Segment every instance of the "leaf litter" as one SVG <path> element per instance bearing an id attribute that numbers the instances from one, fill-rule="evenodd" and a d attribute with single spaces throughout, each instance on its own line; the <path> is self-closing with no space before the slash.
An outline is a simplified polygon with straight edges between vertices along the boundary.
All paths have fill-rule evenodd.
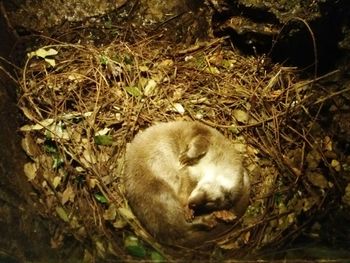
<path id="1" fill-rule="evenodd" d="M 181 49 L 154 38 L 144 38 L 129 44 L 121 39 L 101 47 L 86 45 L 53 42 L 29 54 L 19 82 L 21 87 L 19 105 L 27 119 L 27 123 L 20 129 L 23 134 L 22 146 L 32 161 L 24 165 L 25 174 L 34 187 L 42 205 L 42 212 L 46 217 L 61 219 L 62 234 L 72 234 L 79 240 L 88 240 L 92 242 L 97 253 L 103 257 L 110 253 L 129 259 L 128 252 L 139 258 L 163 258 L 159 253 L 175 258 L 188 256 L 208 259 L 219 247 L 230 257 L 241 256 L 258 251 L 263 248 L 283 246 L 295 238 L 305 230 L 305 216 L 309 223 L 316 216 L 325 213 L 328 202 L 322 201 L 346 192 L 342 198 L 344 204 L 350 206 L 349 185 L 344 190 L 340 182 L 340 172 L 350 163 L 342 162 L 332 147 L 334 143 L 326 131 L 314 123 L 317 116 L 310 113 L 318 110 L 326 100 L 343 93 L 338 90 L 317 90 L 317 79 L 309 81 L 301 80 L 296 69 L 269 62 L 264 56 L 244 56 L 224 45 L 220 39 L 202 44 L 200 48 Z M 245 215 L 228 233 L 209 245 L 210 249 L 184 249 L 181 253 L 156 242 L 140 224 L 127 205 L 123 192 L 122 178 L 125 147 L 137 132 L 157 122 L 171 120 L 197 120 L 218 129 L 237 143 L 237 147 L 246 157 L 245 164 L 249 171 L 252 183 L 251 203 Z M 218 211 L 217 218 L 231 223 L 235 216 Z M 154 248 L 150 253 L 146 251 L 142 242 Z"/>

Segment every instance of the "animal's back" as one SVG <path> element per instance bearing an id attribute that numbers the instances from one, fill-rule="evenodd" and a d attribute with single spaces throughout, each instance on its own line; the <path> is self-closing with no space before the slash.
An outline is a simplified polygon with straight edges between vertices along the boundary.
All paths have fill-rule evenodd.
<path id="1" fill-rule="evenodd" d="M 184 130 L 187 126 L 186 123 L 179 122 L 175 123 L 164 123 L 153 126 L 136 135 L 133 141 L 128 145 L 126 154 L 125 185 L 127 198 L 131 207 L 138 218 L 153 236 L 167 243 L 168 238 L 174 239 L 183 237 L 190 228 L 190 224 L 186 221 L 184 207 L 180 202 L 177 195 L 180 185 L 180 177 L 183 176 L 179 160 L 179 156 L 184 147 Z"/>

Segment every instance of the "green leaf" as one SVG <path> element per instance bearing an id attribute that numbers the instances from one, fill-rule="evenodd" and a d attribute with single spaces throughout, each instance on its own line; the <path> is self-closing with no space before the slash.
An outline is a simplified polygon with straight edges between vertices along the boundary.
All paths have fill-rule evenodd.
<path id="1" fill-rule="evenodd" d="M 159 253 L 156 251 L 152 251 L 150 257 L 151 255 L 151 261 L 154 262 L 164 262 L 166 261 L 164 257 Z"/>
<path id="2" fill-rule="evenodd" d="M 62 158 L 57 154 L 56 153 L 53 157 L 53 169 L 56 169 L 60 167 L 64 164 L 64 162 L 63 158 Z"/>
<path id="3" fill-rule="evenodd" d="M 103 145 L 108 146 L 112 145 L 113 141 L 113 140 L 112 136 L 108 135 L 98 135 L 94 137 L 94 140 L 97 145 Z"/>
<path id="4" fill-rule="evenodd" d="M 138 239 L 137 237 L 133 236 L 127 236 L 124 241 L 124 245 L 130 255 L 140 258 L 145 258 L 146 254 L 146 250 L 142 244 Z"/>
<path id="5" fill-rule="evenodd" d="M 228 130 L 234 134 L 238 134 L 242 131 L 235 125 L 233 125 L 229 127 Z"/>
<path id="6" fill-rule="evenodd" d="M 131 95 L 135 97 L 139 97 L 142 96 L 142 92 L 140 91 L 138 87 L 134 86 L 130 86 L 125 88 L 127 92 Z"/>
<path id="7" fill-rule="evenodd" d="M 223 59 L 221 63 L 221 64 L 225 69 L 229 69 L 233 67 L 234 61 L 235 60 L 231 60 Z"/>
<path id="8" fill-rule="evenodd" d="M 112 28 L 113 24 L 111 20 L 109 19 L 110 20 L 105 21 L 105 28 L 110 29 Z"/>
<path id="9" fill-rule="evenodd" d="M 101 66 L 102 65 L 107 65 L 108 63 L 108 57 L 104 55 L 101 55 L 99 58 Z"/>
<path id="10" fill-rule="evenodd" d="M 218 68 L 213 66 L 209 66 L 204 70 L 207 72 L 213 74 L 219 74 L 220 72 Z"/>
<path id="11" fill-rule="evenodd" d="M 66 222 L 69 222 L 69 218 L 66 212 L 63 208 L 59 206 L 60 207 L 56 207 L 56 212 L 61 219 Z"/>
<path id="12" fill-rule="evenodd" d="M 149 67 L 145 65 L 140 65 L 139 68 L 140 71 L 143 72 L 148 72 L 149 71 Z"/>
<path id="13" fill-rule="evenodd" d="M 108 203 L 108 200 L 107 199 L 104 195 L 98 194 L 97 193 L 95 194 L 94 195 L 97 201 L 99 201 L 99 202 L 104 204 Z"/>
<path id="14" fill-rule="evenodd" d="M 134 64 L 133 63 L 133 57 L 131 55 L 127 54 L 125 54 L 123 60 L 124 63 L 130 65 Z"/>
<path id="15" fill-rule="evenodd" d="M 57 147 L 54 145 L 50 144 L 50 142 L 46 142 L 44 145 L 44 149 L 46 153 L 55 154 L 57 154 L 58 150 L 57 152 Z"/>

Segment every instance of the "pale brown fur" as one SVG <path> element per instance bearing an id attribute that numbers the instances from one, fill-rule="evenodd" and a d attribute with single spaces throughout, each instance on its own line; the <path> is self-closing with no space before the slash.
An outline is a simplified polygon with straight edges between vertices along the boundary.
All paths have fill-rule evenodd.
<path id="1" fill-rule="evenodd" d="M 202 178 L 201 173 L 197 174 L 188 168 L 200 167 L 202 161 L 206 159 L 210 162 L 216 158 L 227 160 L 220 155 L 216 156 L 212 147 L 226 147 L 227 139 L 215 130 L 197 122 L 190 122 L 179 121 L 154 125 L 136 135 L 133 141 L 128 145 L 126 155 L 126 164 L 124 180 L 126 194 L 129 204 L 139 220 L 152 235 L 161 242 L 182 245 L 191 245 L 205 241 L 224 231 L 226 225 L 213 223 L 210 215 L 197 216 L 191 219 L 191 211 L 188 206 L 190 196 Z M 243 214 L 249 202 L 249 188 L 247 196 L 241 193 L 248 189 L 243 186 L 243 176 L 241 182 L 242 186 L 237 188 L 237 196 L 235 203 L 242 203 L 243 208 L 238 214 Z M 205 205 L 207 196 L 207 190 L 203 188 L 204 195 L 192 201 L 192 205 Z M 229 150 L 227 154 L 231 155 L 235 152 Z M 239 160 L 236 166 L 241 167 Z M 237 159 L 236 155 L 230 157 Z M 243 196 L 241 201 L 239 196 Z M 203 189 L 198 188 L 199 192 Z"/>

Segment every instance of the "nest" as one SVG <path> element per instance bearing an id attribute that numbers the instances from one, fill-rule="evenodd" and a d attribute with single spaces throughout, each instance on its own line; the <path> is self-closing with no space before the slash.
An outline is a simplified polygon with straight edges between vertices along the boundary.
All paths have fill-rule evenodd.
<path id="1" fill-rule="evenodd" d="M 340 188 L 337 175 L 340 165 L 336 157 L 327 156 L 333 152 L 331 139 L 315 121 L 320 107 L 327 100 L 342 93 L 322 90 L 315 94 L 315 80 L 305 81 L 299 79 L 296 69 L 272 63 L 264 56 L 243 56 L 217 39 L 181 50 L 160 39 L 146 38 L 132 44 L 118 40 L 101 47 L 53 42 L 29 54 L 20 79 L 20 94 L 19 105 L 28 122 L 21 129 L 23 135 L 22 146 L 31 159 L 24 167 L 25 173 L 33 186 L 40 213 L 55 222 L 59 227 L 52 235 L 52 247 L 60 247 L 66 235 L 73 235 L 76 239 L 89 242 L 93 246 L 86 250 L 86 255 L 104 257 L 113 254 L 122 259 L 129 259 L 130 255 L 145 259 L 150 259 L 174 256 L 169 248 L 159 244 L 149 236 L 129 209 L 123 194 L 122 178 L 125 147 L 136 133 L 158 121 L 183 120 L 198 120 L 219 130 L 229 138 L 244 143 L 246 161 L 252 183 L 251 203 L 244 217 L 240 221 L 240 227 L 212 243 L 209 249 L 197 251 L 186 250 L 187 256 L 194 255 L 198 258 L 229 257 L 242 256 L 267 247 L 283 246 L 298 236 L 312 221 L 315 216 L 326 212 L 329 198 L 334 197 Z"/>

